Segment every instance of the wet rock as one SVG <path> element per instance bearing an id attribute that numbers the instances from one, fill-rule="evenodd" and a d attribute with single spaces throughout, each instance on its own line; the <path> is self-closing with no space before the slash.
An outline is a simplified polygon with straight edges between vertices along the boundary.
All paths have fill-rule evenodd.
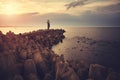
<path id="1" fill-rule="evenodd" d="M 69 68 L 69 64 L 66 62 L 61 62 L 61 61 L 57 63 L 56 68 L 57 69 L 56 74 L 56 80 L 61 78 L 61 79 L 65 80 L 63 79 L 68 80 L 79 80 L 79 78 L 77 74 L 75 72 L 70 66 Z"/>
<path id="2" fill-rule="evenodd" d="M 105 80 L 105 79 L 107 75 L 107 68 L 101 65 L 97 64 L 91 64 L 89 70 L 89 78 L 96 80 Z"/>
<path id="3" fill-rule="evenodd" d="M 72 61 L 68 61 L 71 68 L 72 67 L 74 69 L 75 73 L 79 76 L 80 80 L 85 80 L 88 76 L 88 68 L 85 62 L 83 61 L 78 61 L 70 60 Z"/>
<path id="4" fill-rule="evenodd" d="M 85 80 L 88 76 L 89 69 L 88 68 L 85 62 L 84 61 L 80 61 L 77 65 L 76 68 L 78 65 L 78 69 L 76 69 L 76 71 L 80 79 L 81 80 Z"/>

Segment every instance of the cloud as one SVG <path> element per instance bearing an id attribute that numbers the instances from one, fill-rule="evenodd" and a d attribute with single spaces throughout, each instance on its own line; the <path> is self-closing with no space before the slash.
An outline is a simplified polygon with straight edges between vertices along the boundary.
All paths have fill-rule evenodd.
<path id="1" fill-rule="evenodd" d="M 106 6 L 100 7 L 97 8 L 97 11 L 104 13 L 108 13 L 106 14 L 111 13 L 120 13 L 120 0 L 119 2 L 115 2 L 112 4 Z"/>
<path id="2" fill-rule="evenodd" d="M 114 26 L 120 27 L 120 14 L 114 14 L 116 15 L 110 14 L 95 14 L 88 12 L 82 15 L 76 15 L 78 16 L 74 15 L 57 13 L 40 14 L 38 12 L 35 12 L 31 13 L 27 13 L 19 15 L 16 15 L 16 17 L 12 19 L 8 19 L 8 16 L 6 20 L 3 16 L 5 15 L 1 15 L 0 18 L 0 23 L 1 21 L 0 25 L 4 25 L 4 26 L 8 25 L 12 26 L 11 25 L 15 26 L 17 25 L 19 26 L 24 25 L 22 26 L 31 25 L 46 26 L 46 20 L 49 19 L 50 19 L 51 23 L 53 27 L 56 26 L 62 26 L 60 27 L 67 26 L 79 26 L 77 27 L 82 26 L 82 27 L 85 26 L 104 26 L 102 27 L 107 26 L 116 27 Z"/>
<path id="3" fill-rule="evenodd" d="M 88 0 L 90 1 L 86 0 L 76 0 L 78 1 L 74 1 L 65 5 L 67 9 L 67 11 L 65 12 L 68 12 L 70 14 L 71 13 L 72 14 L 81 15 L 87 12 L 90 12 L 94 14 L 94 13 L 97 14 L 113 14 L 113 15 L 117 13 L 120 13 L 120 0 Z M 71 9 L 69 8 L 72 8 L 72 7 L 75 9 Z M 76 7 L 79 6 L 81 7 Z M 69 9 L 70 9 L 69 11 L 68 9 Z"/>
<path id="4" fill-rule="evenodd" d="M 89 0 L 76 0 L 70 3 L 65 5 L 66 7 L 67 5 L 67 10 L 73 7 L 85 5 L 85 3 Z"/>
<path id="5" fill-rule="evenodd" d="M 84 0 L 79 0 L 72 2 L 68 4 L 67 5 L 68 2 L 63 3 L 55 2 L 52 0 L 53 2 L 44 3 L 44 1 L 47 2 L 47 0 L 30 0 L 32 2 L 27 3 L 27 4 L 23 2 L 23 8 L 25 11 L 24 13 L 24 11 L 9 18 L 8 16 L 2 15 L 0 17 L 0 26 L 1 24 L 6 25 L 21 25 L 21 24 L 25 25 L 27 24 L 32 25 L 37 24 L 35 25 L 40 25 L 44 24 L 45 27 L 46 25 L 46 20 L 49 19 L 51 20 L 51 24 L 56 24 L 58 27 L 59 25 L 66 26 L 82 26 L 80 25 L 87 26 L 120 26 L 120 9 L 120 1 L 118 0 Z M 65 8 L 64 4 L 66 4 L 66 8 L 71 10 L 62 10 L 65 9 Z M 34 1 L 39 1 L 36 3 L 34 3 Z M 74 9 L 70 9 L 70 8 L 75 7 Z M 28 0 L 22 0 L 27 2 Z M 80 6 L 81 7 L 76 7 L 78 6 Z M 79 15 L 74 15 L 77 14 Z M 72 0 L 68 0 L 70 1 Z M 103 14 L 104 13 L 106 14 Z"/>
<path id="6" fill-rule="evenodd" d="M 19 14 L 22 16 L 34 16 L 39 15 L 39 12 L 31 12 L 33 13 L 29 13 Z"/>
<path id="7" fill-rule="evenodd" d="M 6 14 L 6 10 L 5 7 L 9 5 L 11 6 L 12 4 L 12 7 L 14 3 L 16 10 L 14 10 L 14 14 L 26 13 L 33 12 L 40 12 L 38 13 L 43 14 L 55 12 L 64 12 L 65 11 L 64 8 L 65 7 L 64 4 L 69 0 L 59 0 L 61 1 L 55 0 L 0 0 L 0 14 Z"/>

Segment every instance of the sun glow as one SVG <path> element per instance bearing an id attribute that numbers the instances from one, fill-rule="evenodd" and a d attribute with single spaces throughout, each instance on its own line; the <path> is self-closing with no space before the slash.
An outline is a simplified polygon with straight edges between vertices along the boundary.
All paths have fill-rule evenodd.
<path id="1" fill-rule="evenodd" d="M 19 7 L 20 6 L 16 3 L 7 3 L 9 4 L 5 4 L 3 7 L 3 13 L 7 15 L 12 15 L 18 13 L 19 9 L 18 11 Z"/>

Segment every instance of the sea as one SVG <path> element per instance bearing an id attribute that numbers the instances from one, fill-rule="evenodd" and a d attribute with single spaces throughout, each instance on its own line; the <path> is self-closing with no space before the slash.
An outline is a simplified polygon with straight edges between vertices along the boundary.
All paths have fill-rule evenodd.
<path id="1" fill-rule="evenodd" d="M 52 49 L 56 54 L 61 55 L 63 54 L 66 60 L 77 60 L 82 61 L 88 64 L 98 64 L 103 65 L 109 68 L 112 68 L 120 72 L 120 53 L 120 27 L 52 27 L 52 29 L 63 29 L 65 30 L 65 34 L 64 32 L 65 37 L 62 42 L 58 44 L 53 46 Z M 15 33 L 16 34 L 29 32 L 41 29 L 46 29 L 46 27 L 34 27 L 28 26 L 30 27 L 1 27 L 0 30 L 5 34 L 9 31 L 11 31 Z"/>

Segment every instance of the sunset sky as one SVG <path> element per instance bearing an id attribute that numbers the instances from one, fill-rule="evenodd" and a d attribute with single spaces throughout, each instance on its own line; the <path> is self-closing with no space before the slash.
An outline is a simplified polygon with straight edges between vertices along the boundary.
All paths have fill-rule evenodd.
<path id="1" fill-rule="evenodd" d="M 43 26 L 46 24 L 46 20 L 49 19 L 50 19 L 51 23 L 55 26 L 93 26 L 120 26 L 120 0 L 0 0 L 0 26 L 7 26 L 26 25 L 38 25 Z"/>

